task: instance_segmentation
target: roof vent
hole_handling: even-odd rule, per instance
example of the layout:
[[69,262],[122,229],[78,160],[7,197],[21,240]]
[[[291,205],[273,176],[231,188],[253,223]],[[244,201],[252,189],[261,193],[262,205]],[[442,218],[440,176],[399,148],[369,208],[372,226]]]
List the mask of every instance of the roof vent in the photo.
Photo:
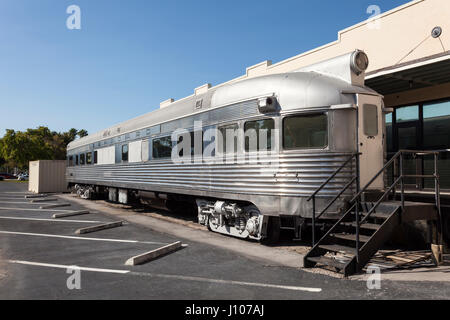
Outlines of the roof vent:
[[204,94],[211,88],[211,84],[209,83],[207,83],[199,87],[195,88],[194,93],[195,95],[199,95]]
[[160,108],[162,108],[166,107],[170,105],[174,102],[174,99],[172,98],[169,99],[164,101],[160,103]]

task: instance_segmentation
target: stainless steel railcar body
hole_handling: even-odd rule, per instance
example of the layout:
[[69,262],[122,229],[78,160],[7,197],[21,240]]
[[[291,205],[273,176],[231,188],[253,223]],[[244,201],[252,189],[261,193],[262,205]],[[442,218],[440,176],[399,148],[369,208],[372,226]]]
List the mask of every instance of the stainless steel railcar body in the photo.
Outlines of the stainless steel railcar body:
[[[120,190],[138,190],[169,195],[183,195],[196,200],[199,207],[199,219],[206,224],[215,216],[215,231],[231,234],[242,238],[249,237],[259,239],[265,236],[268,216],[293,216],[307,218],[311,217],[311,204],[305,200],[315,190],[353,153],[361,152],[360,165],[361,184],[365,183],[384,163],[384,129],[382,97],[364,85],[364,71],[367,66],[365,53],[356,51],[295,72],[262,76],[210,89],[205,94],[192,96],[157,110],[73,142],[68,147],[67,181],[85,191],[95,186],[107,187],[116,192]],[[156,158],[157,144],[179,127],[192,131],[199,120],[204,128],[216,130],[229,125],[238,126],[238,134],[235,161],[231,163],[213,161],[225,156],[217,151],[210,159],[188,163],[175,163],[169,158]],[[274,136],[270,152],[264,153],[246,150],[244,132],[247,122],[272,119]],[[319,208],[338,192],[351,178],[356,166],[352,163],[319,193],[317,204]],[[304,138],[288,131],[304,130],[310,141],[327,142],[323,144],[311,142],[312,147],[298,147],[291,140]],[[323,123],[322,130],[306,130],[296,127],[297,123],[312,123],[320,118]],[[237,218],[245,212],[246,216],[240,228],[227,226],[223,219]],[[344,202],[340,201],[335,205],[334,212],[323,218],[337,218]],[[243,232],[246,225],[249,230],[256,227],[248,221],[254,216],[257,230]],[[381,189],[384,183],[381,178],[374,185]],[[121,158],[124,147],[127,152],[126,162]]]

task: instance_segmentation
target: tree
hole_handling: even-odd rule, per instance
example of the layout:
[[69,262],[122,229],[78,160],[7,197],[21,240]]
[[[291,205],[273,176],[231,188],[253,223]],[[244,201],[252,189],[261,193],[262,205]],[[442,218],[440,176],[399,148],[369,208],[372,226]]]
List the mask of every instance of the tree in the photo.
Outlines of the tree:
[[79,133],[77,133],[80,138],[82,138],[88,135],[88,132],[86,130],[82,129],[77,132]]
[[28,129],[24,132],[7,129],[4,137],[0,139],[0,166],[1,164],[1,158],[8,166],[17,167],[22,170],[28,168],[29,161],[40,160],[66,160],[66,151],[67,145],[78,137],[82,137],[88,134],[86,130],[77,130],[73,128],[67,132],[59,133],[54,131],[50,131],[47,127],[41,126],[35,129]]

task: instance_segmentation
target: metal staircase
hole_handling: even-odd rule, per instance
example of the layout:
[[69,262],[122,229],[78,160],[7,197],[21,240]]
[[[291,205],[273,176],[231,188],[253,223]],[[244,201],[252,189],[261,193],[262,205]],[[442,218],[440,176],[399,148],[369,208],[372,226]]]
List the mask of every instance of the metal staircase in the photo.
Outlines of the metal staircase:
[[[440,201],[439,178],[437,171],[437,162],[438,152],[432,151],[417,151],[401,150],[387,162],[385,166],[360,190],[359,185],[359,154],[354,154],[323,183],[308,199],[312,204],[313,209],[312,220],[313,247],[304,257],[304,268],[324,267],[348,276],[358,272],[368,263],[371,258],[390,237],[396,226],[400,225],[405,211],[404,188],[404,179],[409,178],[434,178],[435,185],[436,202],[432,209],[437,211],[440,218]],[[315,239],[315,225],[317,220],[356,182],[356,193],[348,203],[349,207],[342,217],[335,223],[316,244]],[[324,208],[321,212],[316,213],[316,197],[325,186],[347,165],[355,159],[356,161],[356,174],[349,182]],[[408,175],[403,172],[403,158],[405,154],[422,155],[434,155],[435,170],[433,175]],[[373,182],[386,170],[391,166],[399,164],[399,174],[376,202],[363,201],[365,194]],[[388,195],[393,194],[395,199],[395,190],[400,185],[400,201],[387,201]]]

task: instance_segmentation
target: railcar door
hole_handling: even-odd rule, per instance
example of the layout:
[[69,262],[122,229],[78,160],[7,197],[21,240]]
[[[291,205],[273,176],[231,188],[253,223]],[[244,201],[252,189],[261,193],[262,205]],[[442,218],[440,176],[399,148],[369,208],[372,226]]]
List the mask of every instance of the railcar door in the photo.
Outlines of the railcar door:
[[[358,95],[358,149],[361,154],[360,159],[360,184],[362,188],[381,170],[384,164],[384,156],[383,135],[384,129],[382,97],[373,95]],[[384,188],[384,172],[372,183],[369,189],[374,190],[380,190]]]

